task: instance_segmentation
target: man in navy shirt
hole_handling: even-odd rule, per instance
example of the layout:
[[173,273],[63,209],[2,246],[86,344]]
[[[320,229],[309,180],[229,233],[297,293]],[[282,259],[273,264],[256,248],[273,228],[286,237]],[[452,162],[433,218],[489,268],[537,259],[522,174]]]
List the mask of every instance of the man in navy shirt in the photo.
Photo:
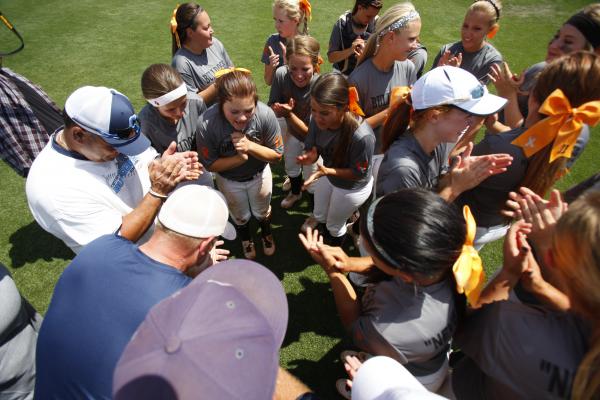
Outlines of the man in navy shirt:
[[[216,250],[218,235],[232,240],[236,230],[227,222],[228,210],[221,193],[205,186],[187,185],[176,190],[166,201],[159,214],[155,232],[148,242],[139,247],[132,242],[118,235],[107,235],[94,240],[84,248],[65,270],[57,284],[47,313],[40,331],[36,355],[37,379],[35,389],[36,397],[46,399],[111,399],[113,371],[122,352],[129,340],[152,306],[190,283],[190,272],[199,270],[227,256],[225,250]],[[192,203],[203,207],[191,207]]]

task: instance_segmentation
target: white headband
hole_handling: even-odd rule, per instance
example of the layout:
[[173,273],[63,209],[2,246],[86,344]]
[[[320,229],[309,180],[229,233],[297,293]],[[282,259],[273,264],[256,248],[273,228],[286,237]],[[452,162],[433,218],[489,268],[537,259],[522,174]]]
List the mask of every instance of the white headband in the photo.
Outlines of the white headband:
[[391,24],[380,32],[378,36],[379,37],[383,36],[388,33],[402,28],[406,26],[409,22],[414,20],[420,18],[419,14],[416,10],[412,10],[407,14],[401,17],[396,21]]
[[175,89],[157,98],[153,99],[146,99],[149,103],[155,107],[160,107],[168,104],[174,101],[187,94],[187,87],[185,83],[182,83],[182,85]]

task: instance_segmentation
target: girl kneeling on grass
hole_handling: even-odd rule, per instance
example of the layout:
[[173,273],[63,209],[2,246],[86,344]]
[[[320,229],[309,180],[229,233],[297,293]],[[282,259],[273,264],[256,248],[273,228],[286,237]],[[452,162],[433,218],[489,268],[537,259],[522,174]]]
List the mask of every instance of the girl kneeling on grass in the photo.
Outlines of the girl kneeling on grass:
[[286,51],[286,44],[296,35],[308,35],[308,21],[311,16],[312,8],[309,0],[275,0],[272,6],[274,23],[277,33],[269,36],[264,47],[261,61],[264,65],[264,79],[267,86],[271,86],[276,70],[280,67],[284,66],[287,60]]
[[[531,218],[533,226],[521,222],[513,224],[505,240],[504,263],[502,269],[481,294],[480,302],[486,304],[467,318],[455,338],[455,344],[466,356],[453,368],[452,387],[456,399],[597,399],[600,394],[600,297],[598,289],[600,282],[600,193],[591,191],[570,204],[567,212],[557,191],[552,196],[558,200],[547,204],[540,198],[529,197],[523,205],[522,212]],[[536,297],[542,306],[534,306],[509,299],[510,292],[518,283]],[[534,233],[545,246],[536,253],[542,263],[538,265],[527,242]],[[557,278],[555,288],[540,270],[542,265]]]
[[265,104],[258,101],[257,89],[249,71],[237,68],[217,72],[216,88],[218,104],[213,105],[201,116],[197,131],[197,139],[198,153],[202,164],[211,172],[216,172],[216,182],[219,189],[225,196],[231,217],[236,225],[238,235],[241,239],[245,258],[253,259],[256,255],[255,246],[250,233],[250,220],[252,215],[259,221],[264,255],[274,255],[275,245],[271,231],[271,211],[272,177],[269,163],[278,162],[281,158],[283,146],[279,125],[273,111]]
[[434,60],[432,68],[443,65],[457,66],[470,72],[482,83],[487,84],[490,79],[489,74],[493,65],[502,63],[502,56],[491,44],[487,42],[486,38],[493,39],[499,28],[499,21],[502,7],[501,0],[480,0],[474,2],[467,10],[461,30],[461,41],[444,45]]
[[[278,118],[283,118],[285,122],[282,126],[282,134],[284,138],[284,153],[285,171],[291,181],[291,190],[281,203],[281,207],[285,209],[291,208],[301,197],[301,192],[303,181],[303,172],[306,179],[317,169],[315,164],[304,166],[298,164],[297,159],[304,149],[304,141],[308,132],[308,126],[311,112],[310,105],[311,86],[316,81],[322,60],[319,54],[320,46],[315,38],[302,35],[290,39],[286,48],[287,66],[276,71],[270,93],[269,104]],[[312,188],[307,189],[312,192]]]
[[308,165],[315,163],[320,155],[324,163],[318,166],[318,170],[305,181],[304,186],[315,185],[313,217],[308,218],[302,226],[303,232],[309,227],[314,228],[319,223],[326,224],[326,235],[328,242],[341,244],[346,233],[346,222],[352,215],[368,198],[372,190],[371,164],[375,140],[372,129],[366,121],[361,122],[351,110],[357,108],[355,92],[351,90],[346,79],[342,74],[333,72],[320,76],[312,87],[311,96],[312,115],[306,140],[304,153],[297,158],[299,164]]
[[[445,379],[448,369],[448,356],[450,341],[465,306],[465,298],[454,289],[466,292],[470,302],[475,302],[484,280],[480,258],[470,245],[474,232],[474,222],[467,207],[462,215],[458,207],[445,201],[435,193],[424,189],[403,189],[373,201],[365,216],[361,216],[361,234],[369,256],[360,258],[348,257],[341,248],[325,246],[318,233],[308,230],[306,236],[301,234],[300,239],[313,258],[321,265],[329,277],[337,309],[343,324],[350,333],[356,346],[373,355],[385,355],[399,361],[424,385],[431,391],[437,390]],[[344,273],[350,271],[363,273],[370,269],[377,269],[388,275],[388,279],[370,286],[360,301]]]

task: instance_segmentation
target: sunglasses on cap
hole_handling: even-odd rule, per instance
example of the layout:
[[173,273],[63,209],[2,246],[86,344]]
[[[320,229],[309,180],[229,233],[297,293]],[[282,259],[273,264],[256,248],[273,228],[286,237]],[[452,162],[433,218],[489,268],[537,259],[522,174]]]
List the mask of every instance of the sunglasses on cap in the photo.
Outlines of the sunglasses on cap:
[[128,123],[130,124],[127,127],[118,129],[114,129],[113,132],[108,132],[95,128],[90,127],[74,118],[72,120],[86,130],[94,133],[104,138],[116,140],[127,140],[131,138],[133,132],[133,136],[136,137],[141,133],[141,127],[137,115],[134,114],[129,117]]

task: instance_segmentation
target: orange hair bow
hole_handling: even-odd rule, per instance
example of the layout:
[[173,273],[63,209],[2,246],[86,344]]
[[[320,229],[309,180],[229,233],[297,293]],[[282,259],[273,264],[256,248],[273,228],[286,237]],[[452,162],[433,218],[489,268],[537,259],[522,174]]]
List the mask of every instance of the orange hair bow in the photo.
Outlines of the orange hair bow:
[[512,142],[512,144],[521,147],[528,158],[534,154],[553,142],[549,163],[560,157],[570,157],[584,123],[594,127],[600,120],[600,100],[591,101],[576,108],[572,108],[569,101],[564,94],[561,89],[556,89],[544,102],[538,112],[549,116],[534,125]]
[[318,54],[317,60],[317,64],[315,68],[315,71],[320,74],[321,66],[323,63],[324,62],[322,57],[319,55]]
[[178,25],[177,22],[176,17],[176,13],[179,7],[179,3],[177,5],[173,11],[170,21],[170,25],[171,33],[175,36],[177,48],[181,48],[181,45],[179,36],[177,30]]
[[486,36],[488,39],[492,39],[495,37],[499,30],[500,26],[497,22],[494,27],[488,32]]
[[299,0],[299,7],[305,14],[308,21],[310,21],[312,17],[312,8],[311,4],[309,0]]
[[244,73],[251,74],[251,70],[244,68],[230,67],[232,68],[226,68],[216,71],[214,75],[215,79],[233,72],[236,71],[242,72]]
[[[389,100],[389,110],[388,114],[384,123],[385,124],[392,114],[395,109],[401,104],[406,103],[411,92],[411,87],[407,86],[398,86],[392,88],[390,93]],[[411,118],[412,116],[412,106],[411,108]]]
[[478,300],[485,281],[485,271],[484,273],[481,259],[477,251],[473,246],[476,230],[476,224],[473,216],[468,206],[463,206],[463,213],[467,227],[467,235],[460,255],[453,266],[453,272],[457,286],[457,292],[465,294],[469,303],[474,305]]
[[349,88],[349,110],[356,115],[358,115],[362,117],[366,116],[365,115],[359,104],[359,96],[356,87],[352,86],[350,87]]

